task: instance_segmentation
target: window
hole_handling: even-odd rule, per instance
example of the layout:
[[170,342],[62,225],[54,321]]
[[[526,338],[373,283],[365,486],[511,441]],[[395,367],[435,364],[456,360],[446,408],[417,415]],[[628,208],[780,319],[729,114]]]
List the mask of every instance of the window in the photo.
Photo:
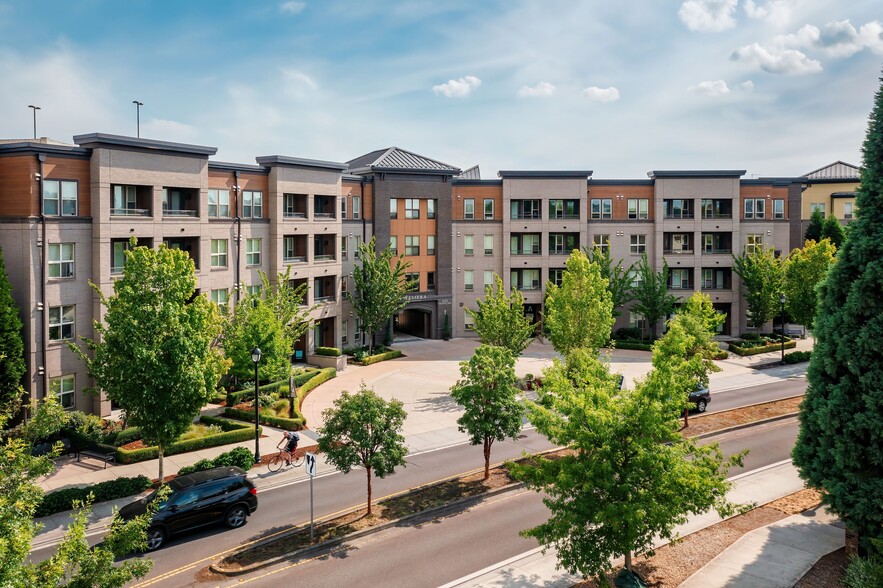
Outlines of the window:
[[226,306],[228,298],[228,293],[227,289],[212,289],[211,292],[211,301],[220,306]]
[[484,207],[484,220],[492,220],[494,217],[494,199],[484,199],[483,205]]
[[49,307],[49,341],[59,341],[73,339],[74,334],[75,316],[75,305]]
[[493,246],[494,240],[493,235],[484,235],[484,254],[487,256],[493,255],[494,244]]
[[474,331],[474,317],[466,311],[465,316],[464,327],[466,331]]
[[348,237],[342,235],[341,240],[341,260],[347,260],[348,258],[347,246],[348,242]]
[[646,252],[646,235],[630,235],[630,253],[633,255],[640,255]]
[[642,283],[642,276],[641,272],[636,269],[638,268],[634,268],[629,270],[629,275],[631,279],[631,284],[633,288],[639,287]]
[[226,189],[208,189],[208,215],[211,217],[230,217],[230,192]]
[[420,237],[417,235],[410,235],[405,237],[405,256],[420,256]]
[[125,260],[125,252],[130,248],[128,240],[113,240],[112,246],[111,274],[121,274],[123,271]]
[[844,220],[851,220],[853,217],[853,202],[845,202],[844,205],[844,212],[843,216]]
[[609,234],[595,234],[592,238],[593,247],[598,248],[603,254],[609,251],[610,244],[609,243]]
[[494,284],[494,272],[491,270],[484,270],[483,283],[484,287],[493,286]]
[[116,184],[113,188],[113,204],[111,214],[117,215],[138,214],[137,203],[137,187],[130,185],[125,186]]
[[398,253],[397,236],[390,236],[390,248],[391,250],[394,255],[398,255]]
[[427,272],[427,291],[435,291],[436,286],[435,283],[435,272]]
[[752,254],[763,247],[763,234],[747,234],[746,237],[745,254]]
[[667,199],[663,201],[665,218],[693,218],[693,200],[689,199]]
[[76,216],[77,212],[77,201],[78,185],[76,181],[44,180],[43,185],[43,213],[46,215],[59,216]]
[[565,270],[560,268],[549,268],[549,282],[557,286],[561,286],[563,279],[563,274]]
[[341,320],[341,344],[345,346],[348,342],[348,328],[349,320]]
[[762,199],[746,199],[744,202],[744,219],[763,219],[765,216],[765,200],[761,198]]
[[360,219],[361,211],[361,198],[358,196],[352,196],[352,219],[356,220]]
[[646,326],[646,320],[643,315],[639,313],[629,309],[629,328],[637,328],[643,331]]
[[690,276],[691,270],[680,268],[670,269],[670,289],[690,289]]
[[359,255],[359,248],[362,243],[362,239],[359,235],[355,236],[354,258],[354,259],[358,259]]
[[578,209],[579,201],[575,200],[569,200],[553,199],[549,201],[549,219],[578,219],[579,217]]
[[574,233],[556,234],[554,233],[549,235],[549,254],[559,254],[557,255],[569,254],[575,249],[579,249],[579,235]]
[[211,241],[211,267],[226,267],[228,264],[228,242],[225,238],[221,240],[213,239]]
[[592,199],[590,204],[591,210],[591,219],[612,219],[612,199]]
[[436,255],[436,235],[427,235],[427,255]]
[[408,291],[420,291],[420,272],[406,272],[405,275],[405,280],[408,287]]
[[260,298],[261,297],[262,287],[259,283],[258,285],[250,285],[246,287],[246,294],[253,296]]
[[348,290],[348,279],[346,275],[341,276],[341,299],[344,300],[346,299],[346,294]]
[[398,203],[398,199],[392,197],[389,202],[389,209],[390,219],[397,219],[398,217],[397,211]]
[[628,219],[648,219],[649,213],[649,199],[628,199]]
[[68,375],[50,379],[50,394],[55,397],[60,405],[66,409],[74,407],[75,375]]
[[57,243],[55,244],[49,244],[48,255],[48,276],[51,278],[68,278],[74,276],[74,243]]
[[782,199],[774,199],[773,202],[773,219],[784,219],[785,201]]
[[467,256],[472,256],[474,253],[474,235],[464,235],[464,254]]
[[251,191],[247,190],[243,192],[243,218],[262,218],[262,192],[258,191]]
[[822,218],[825,218],[825,203],[810,203],[810,212],[811,214],[817,211],[821,213]]
[[473,291],[474,287],[474,270],[464,270],[464,287],[465,291],[469,291],[469,292]]
[[510,255],[540,255],[540,234],[510,234]]
[[474,219],[474,199],[464,199],[464,219],[469,220]]
[[433,199],[426,200],[427,206],[427,219],[436,219],[436,204],[437,200]]
[[420,219],[420,214],[419,199],[407,198],[409,199],[405,199],[405,219]]
[[260,265],[261,261],[261,239],[246,239],[246,265]]
[[346,219],[347,213],[347,195],[346,197],[345,195],[341,197],[341,220]]

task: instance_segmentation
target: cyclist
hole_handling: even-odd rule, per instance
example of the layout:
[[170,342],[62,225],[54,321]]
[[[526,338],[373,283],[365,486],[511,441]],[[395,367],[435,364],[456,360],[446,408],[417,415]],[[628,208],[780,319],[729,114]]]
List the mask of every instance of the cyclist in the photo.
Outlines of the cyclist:
[[277,445],[277,449],[281,449],[284,443],[285,447],[284,451],[288,453],[286,460],[289,466],[291,465],[291,459],[295,452],[299,441],[299,433],[292,431],[284,431],[282,440]]

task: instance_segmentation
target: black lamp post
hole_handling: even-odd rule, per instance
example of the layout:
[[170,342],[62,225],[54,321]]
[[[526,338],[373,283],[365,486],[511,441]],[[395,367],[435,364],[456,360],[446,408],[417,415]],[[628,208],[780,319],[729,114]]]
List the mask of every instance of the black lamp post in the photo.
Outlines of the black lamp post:
[[29,105],[28,107],[32,109],[33,113],[33,132],[34,138],[36,141],[37,137],[36,118],[37,110],[41,110],[41,107],[33,105]]
[[254,401],[255,417],[255,446],[254,459],[256,464],[260,462],[261,457],[259,447],[259,386],[258,367],[261,357],[261,351],[257,346],[252,350],[251,357],[255,366],[255,397]]
[[786,296],[782,293],[779,300],[781,305],[781,359],[780,361],[781,365],[785,365],[784,355],[785,345],[785,310]]
[[136,134],[137,138],[140,138],[140,107],[143,106],[143,103],[137,100],[133,100],[133,104],[137,105],[136,106]]

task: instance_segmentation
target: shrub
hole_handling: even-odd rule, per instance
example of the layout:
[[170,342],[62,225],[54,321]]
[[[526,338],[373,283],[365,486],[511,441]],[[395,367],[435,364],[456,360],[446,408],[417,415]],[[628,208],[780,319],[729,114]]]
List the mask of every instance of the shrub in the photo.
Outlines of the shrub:
[[[259,416],[261,425],[262,424],[287,430],[298,430],[302,429],[305,423],[305,419],[301,416],[293,418],[287,418],[261,413]],[[252,423],[254,422],[254,416],[253,411],[242,410],[234,408],[227,408],[225,411],[225,416],[236,419]]]
[[224,431],[217,425],[192,424],[190,430],[179,436],[178,441],[182,441],[190,439],[200,438],[206,436],[219,434]]
[[341,355],[341,351],[337,348],[333,347],[317,347],[315,350],[316,355],[329,356],[337,357]]
[[[206,416],[201,416],[200,421],[204,424],[211,424],[218,425],[223,431],[222,433],[183,441],[177,441],[166,448],[165,452],[166,456],[212,447],[251,440],[254,434],[254,427],[230,420]],[[118,449],[116,459],[118,463],[134,463],[158,457],[158,450],[156,446],[132,450]]]
[[794,364],[802,362],[806,362],[810,360],[812,352],[810,351],[795,351],[790,353],[789,353],[784,356],[784,362],[787,364]]
[[302,385],[298,391],[298,398],[302,399],[307,393],[321,384],[335,377],[336,377],[336,368],[324,368],[326,369],[319,370],[317,374]]
[[362,365],[368,366],[379,362],[397,358],[402,356],[402,352],[399,350],[392,350],[366,357],[361,360]]
[[140,428],[136,427],[131,427],[109,435],[105,438],[105,443],[112,445],[116,447],[120,447],[129,443],[143,439],[142,438]]
[[616,329],[616,339],[640,339],[641,335],[641,330],[637,327],[627,327],[623,328]]
[[244,447],[237,447],[229,451],[223,453],[212,459],[206,459],[200,460],[192,465],[181,468],[177,474],[180,476],[195,472],[219,467],[234,466],[246,470],[250,469],[254,464],[254,455],[251,451]]
[[69,488],[45,494],[35,513],[34,517],[43,517],[72,509],[74,500],[85,501],[91,492],[94,497],[94,502],[101,502],[131,496],[147,489],[151,486],[150,480],[142,475],[131,478],[124,477],[99,483],[86,488]]
[[[776,351],[780,350],[782,347],[782,342],[776,342],[758,346],[745,346],[739,345],[739,342],[731,342],[729,345],[729,351],[741,356],[749,356],[767,352]],[[787,340],[784,344],[784,349],[792,349],[796,346],[796,342],[792,340]]]
[[639,350],[648,351],[652,351],[652,343],[644,343],[639,341],[627,340],[625,341],[616,341],[614,346],[618,349]]
[[758,333],[742,333],[741,335],[740,333],[740,338],[746,341],[756,341],[761,339],[761,335]]

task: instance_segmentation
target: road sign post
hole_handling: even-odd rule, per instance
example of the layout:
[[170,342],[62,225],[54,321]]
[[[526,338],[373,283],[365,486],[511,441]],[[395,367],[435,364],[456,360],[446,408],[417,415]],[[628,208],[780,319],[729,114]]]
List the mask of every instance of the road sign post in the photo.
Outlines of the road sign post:
[[305,455],[305,469],[310,478],[310,534],[311,544],[314,539],[314,512],[313,489],[313,482],[316,472],[316,455],[308,452]]

